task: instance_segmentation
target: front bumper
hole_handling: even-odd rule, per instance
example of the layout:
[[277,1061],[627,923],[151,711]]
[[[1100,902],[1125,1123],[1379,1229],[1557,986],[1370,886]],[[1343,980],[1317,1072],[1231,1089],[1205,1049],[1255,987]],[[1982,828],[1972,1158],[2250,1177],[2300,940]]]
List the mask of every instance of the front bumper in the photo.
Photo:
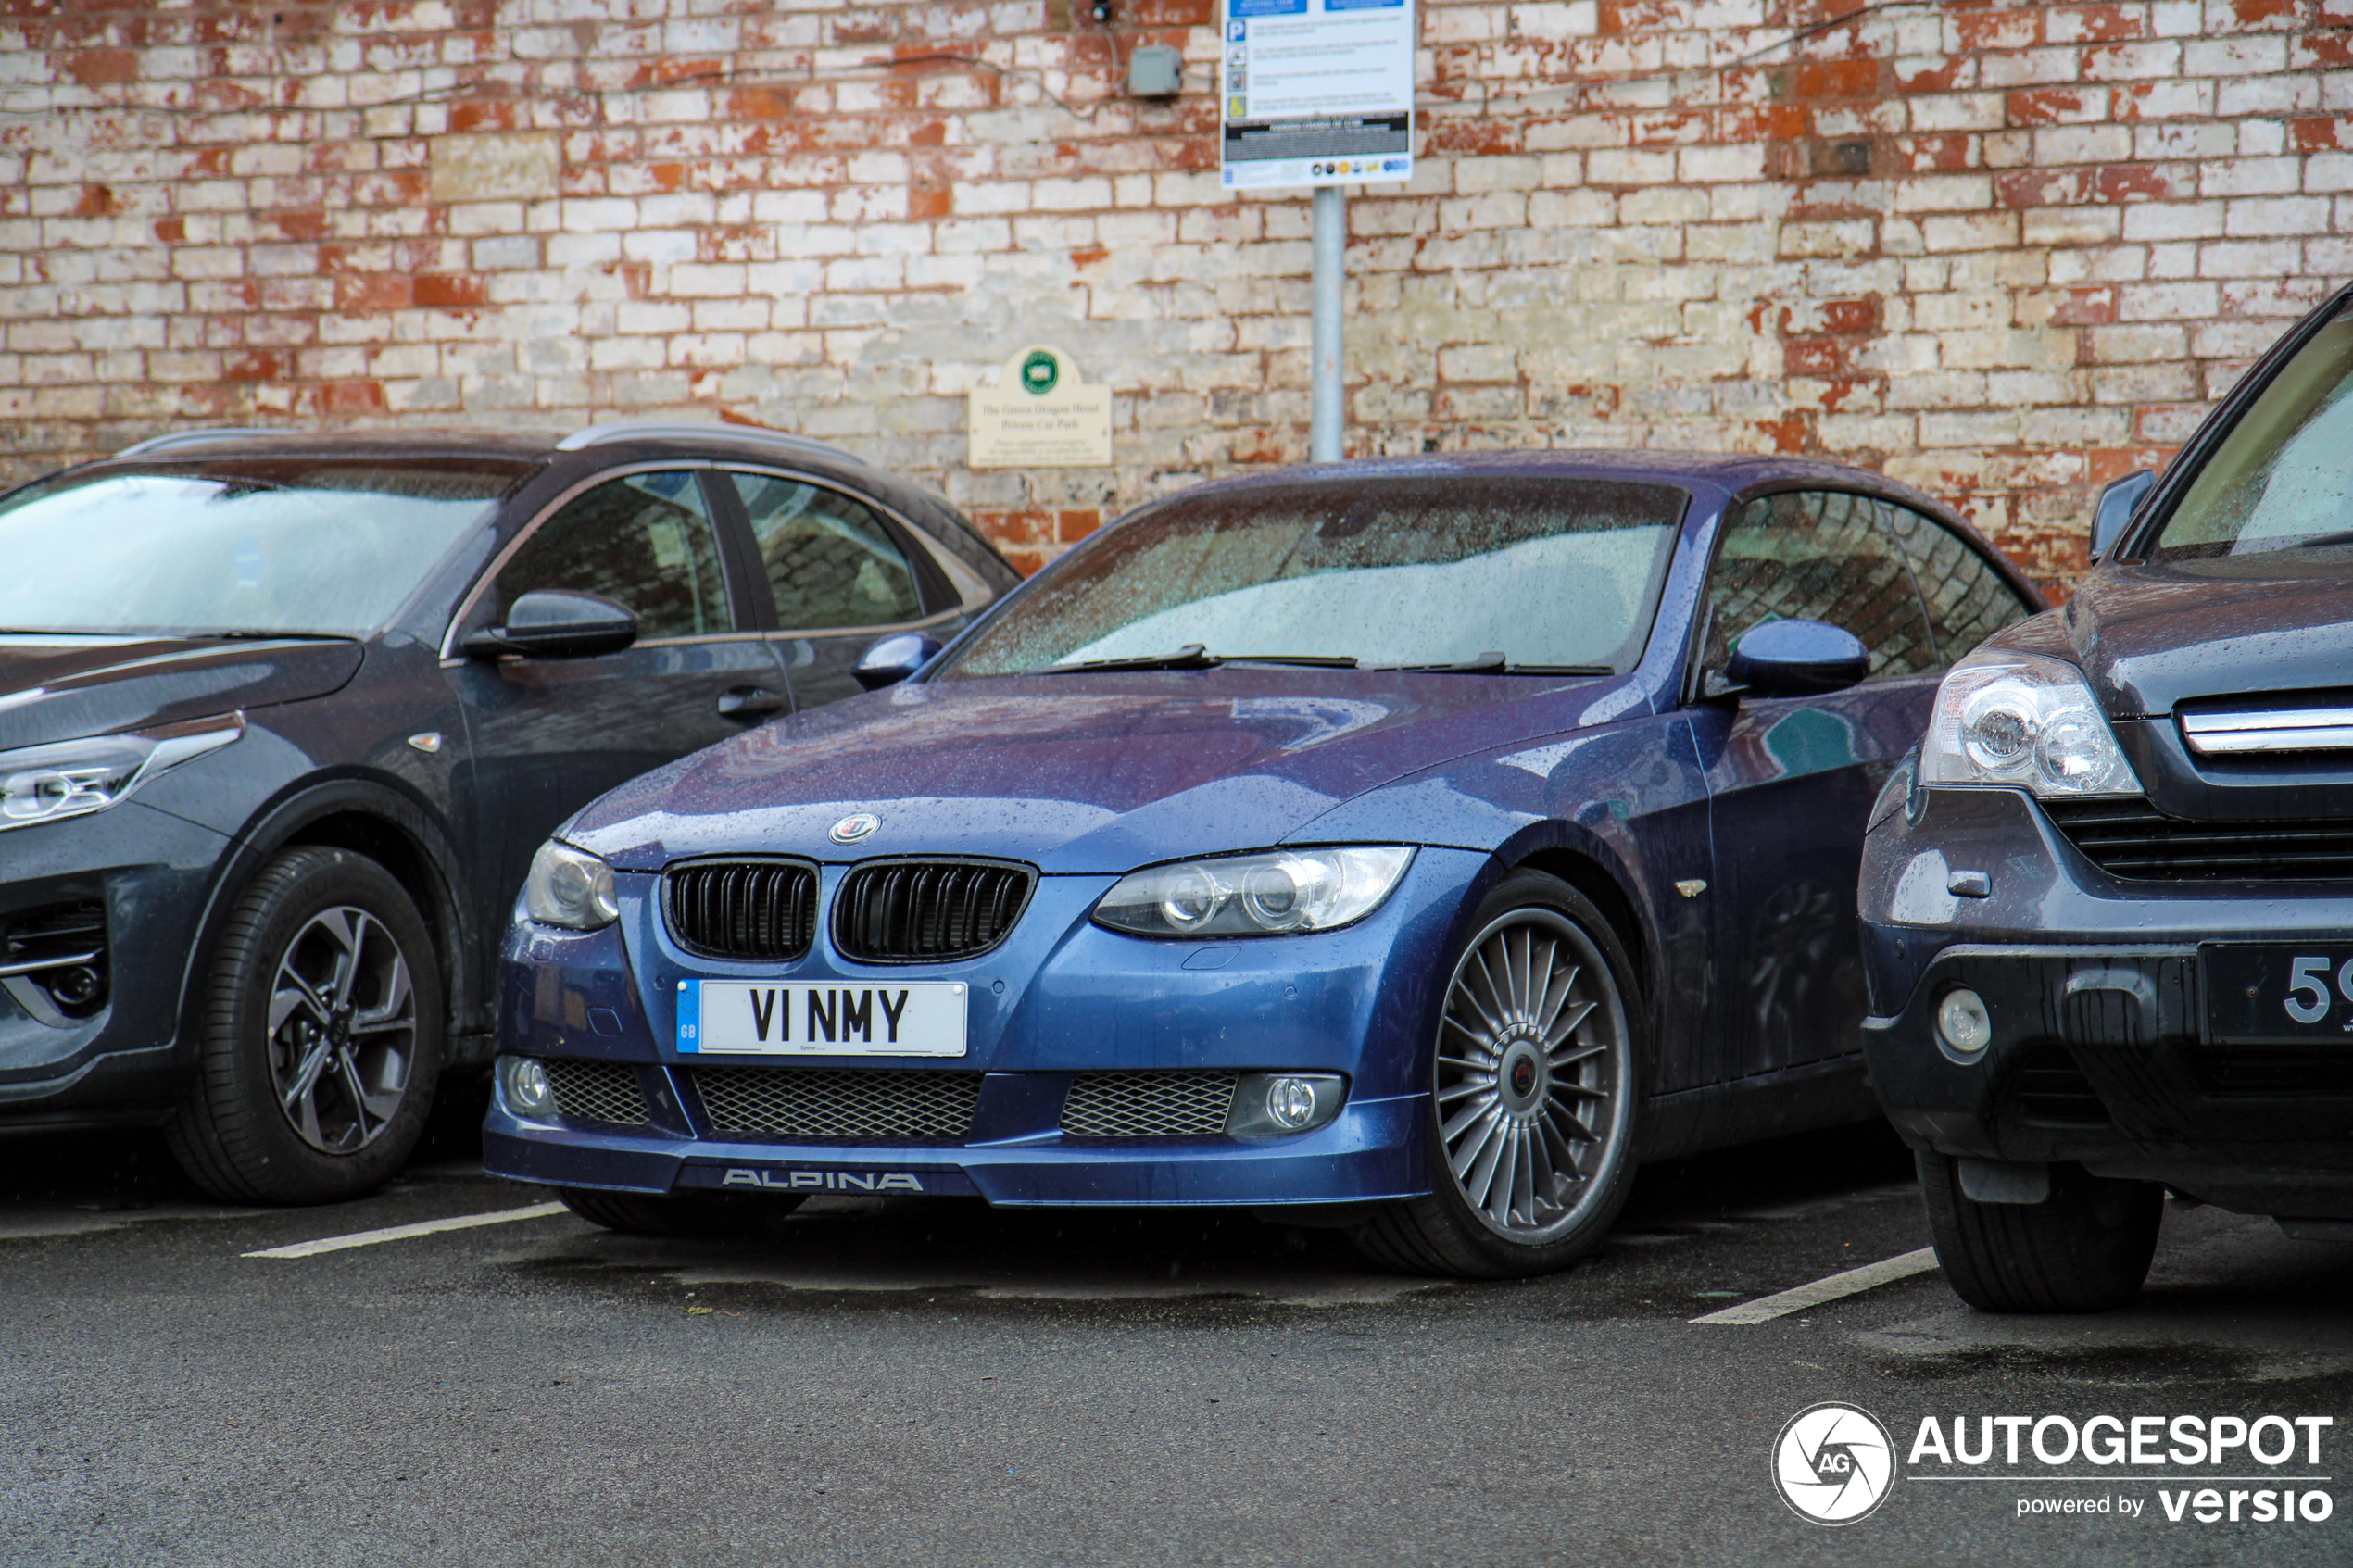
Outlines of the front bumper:
[[[1369,1202],[1428,1192],[1422,1134],[1436,997],[1433,978],[1489,865],[1483,854],[1426,847],[1385,905],[1341,932],[1232,941],[1153,941],[1104,931],[1087,918],[1113,877],[1047,876],[1012,936],[997,950],[967,963],[877,968],[835,956],[823,935],[803,960],[767,969],[693,958],[671,942],[655,908],[655,877],[623,873],[621,920],[598,932],[573,935],[519,923],[501,972],[500,1049],[507,1053],[626,1066],[648,1115],[637,1125],[517,1116],[502,1098],[484,1123],[484,1162],[491,1173],[550,1185],[659,1193],[706,1185],[798,1191],[903,1191],[975,1195],[998,1205],[1288,1205]],[[681,1054],[674,1037],[674,995],[681,981],[758,978],[872,985],[889,978],[965,981],[969,997],[967,1055],[951,1060],[811,1056],[786,1061]],[[979,1074],[968,1131],[950,1142],[811,1141],[721,1133],[696,1092],[698,1072],[738,1065],[840,1072]],[[1298,1135],[1080,1137],[1062,1131],[1064,1098],[1080,1073],[1335,1073],[1349,1092],[1335,1120]],[[819,907],[827,909],[844,867],[824,868]]]
[[[1873,1015],[1865,1022],[1865,1051],[1874,1088],[1895,1127],[1914,1146],[1955,1156],[2018,1162],[2072,1160],[2101,1175],[2150,1180],[2240,1212],[2353,1218],[2353,1046],[2246,1047],[2209,1039],[2198,947],[2216,941],[2343,940],[2353,931],[2353,896],[2282,884],[2190,884],[2110,878],[2078,852],[2023,793],[2000,790],[1924,790],[1867,837],[1859,897]],[[1984,997],[1994,1039],[1981,1055],[1965,1059],[1938,1041],[1933,1012],[1945,993],[1963,985]],[[1984,874],[1984,896],[1956,895],[1971,872]]]
[[[102,990],[92,1005],[75,1005],[56,983],[62,971],[47,968],[0,976],[0,1127],[153,1121],[166,1112],[184,1083],[189,1058],[179,1047],[191,937],[230,842],[224,835],[133,798],[102,812],[0,833],[0,861],[7,869],[0,891],[0,968],[19,968],[94,947]],[[46,935],[67,925],[96,935],[62,945]]]

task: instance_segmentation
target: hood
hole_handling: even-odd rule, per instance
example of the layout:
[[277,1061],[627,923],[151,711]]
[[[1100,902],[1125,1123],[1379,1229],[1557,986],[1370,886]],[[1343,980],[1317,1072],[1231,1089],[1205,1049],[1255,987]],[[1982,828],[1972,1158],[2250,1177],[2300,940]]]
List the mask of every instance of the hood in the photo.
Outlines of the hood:
[[0,633],[0,751],[134,729],[308,698],[334,691],[353,677],[363,659],[361,645],[349,640],[238,640],[56,633]]
[[2323,547],[2108,568],[2088,578],[2062,613],[2068,640],[2108,712],[2120,719],[2170,714],[2180,701],[2203,697],[2353,686],[2353,548]]
[[[1567,684],[1528,678],[1229,667],[1212,671],[1038,676],[904,685],[757,729],[637,780],[593,803],[564,835],[628,869],[653,870],[677,857],[712,853],[782,852],[837,860],[910,853],[997,856],[1028,860],[1050,872],[1118,872],[1160,859],[1273,846],[1346,798],[1457,755],[1647,710],[1642,693],[1625,677]],[[861,811],[880,817],[881,828],[850,849],[828,840],[834,823]]]

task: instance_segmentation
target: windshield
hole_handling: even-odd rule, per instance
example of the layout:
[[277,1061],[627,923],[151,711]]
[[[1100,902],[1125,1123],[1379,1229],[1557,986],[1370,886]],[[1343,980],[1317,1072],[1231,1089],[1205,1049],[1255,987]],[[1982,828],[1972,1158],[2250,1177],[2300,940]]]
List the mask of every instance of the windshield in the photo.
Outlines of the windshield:
[[953,677],[1000,675],[1117,660],[1145,664],[1260,658],[1413,668],[1454,666],[1600,673],[1629,668],[1639,656],[1687,496],[1673,485],[1573,478],[1403,476],[1208,495],[1151,512],[1092,539],[986,626],[942,673]]
[[0,630],[139,633],[294,633],[359,635],[382,624],[463,532],[477,523],[526,470],[516,464],[453,463],[437,458],[431,467],[286,459],[132,473],[65,474],[0,502]]
[[2218,445],[2167,521],[2153,550],[2158,558],[2193,558],[2353,542],[2353,303],[2321,329],[2271,380]]

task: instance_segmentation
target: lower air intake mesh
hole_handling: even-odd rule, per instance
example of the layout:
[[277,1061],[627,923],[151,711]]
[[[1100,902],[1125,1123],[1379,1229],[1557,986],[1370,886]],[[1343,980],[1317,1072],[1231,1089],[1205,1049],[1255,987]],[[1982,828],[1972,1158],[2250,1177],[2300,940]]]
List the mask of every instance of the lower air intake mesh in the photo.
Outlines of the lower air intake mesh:
[[547,1059],[542,1062],[549,1079],[559,1111],[568,1118],[623,1124],[639,1124],[650,1121],[652,1113],[640,1085],[636,1068],[624,1063],[573,1059]]
[[960,1142],[968,1135],[982,1074],[976,1073],[746,1068],[697,1068],[691,1077],[715,1132],[828,1140]]
[[1239,1075],[1231,1072],[1143,1072],[1076,1073],[1064,1103],[1061,1127],[1066,1135],[1097,1138],[1127,1138],[1215,1135],[1224,1132]]

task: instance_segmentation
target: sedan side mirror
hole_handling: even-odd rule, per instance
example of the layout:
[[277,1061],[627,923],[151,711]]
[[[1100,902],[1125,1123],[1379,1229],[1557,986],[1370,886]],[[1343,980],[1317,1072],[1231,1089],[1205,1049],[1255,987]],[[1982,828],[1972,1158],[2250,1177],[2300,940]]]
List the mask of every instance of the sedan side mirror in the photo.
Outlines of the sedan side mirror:
[[508,653],[555,659],[589,657],[618,651],[632,645],[638,634],[638,619],[631,608],[603,596],[571,590],[536,590],[521,595],[510,607],[504,625],[472,632],[463,641],[462,649],[470,657],[492,658]]
[[2095,563],[2108,552],[2156,483],[2156,473],[2142,469],[2108,483],[2098,495],[2092,530],[2091,557]]
[[900,683],[912,676],[938,653],[943,645],[937,639],[924,633],[905,633],[885,636],[869,646],[853,669],[854,677],[865,691],[874,691]]
[[1735,644],[1725,673],[1730,684],[1763,696],[1796,696],[1826,694],[1856,684],[1869,674],[1869,656],[1864,643],[1844,629],[1823,622],[1798,619],[1766,621],[1748,630]]

